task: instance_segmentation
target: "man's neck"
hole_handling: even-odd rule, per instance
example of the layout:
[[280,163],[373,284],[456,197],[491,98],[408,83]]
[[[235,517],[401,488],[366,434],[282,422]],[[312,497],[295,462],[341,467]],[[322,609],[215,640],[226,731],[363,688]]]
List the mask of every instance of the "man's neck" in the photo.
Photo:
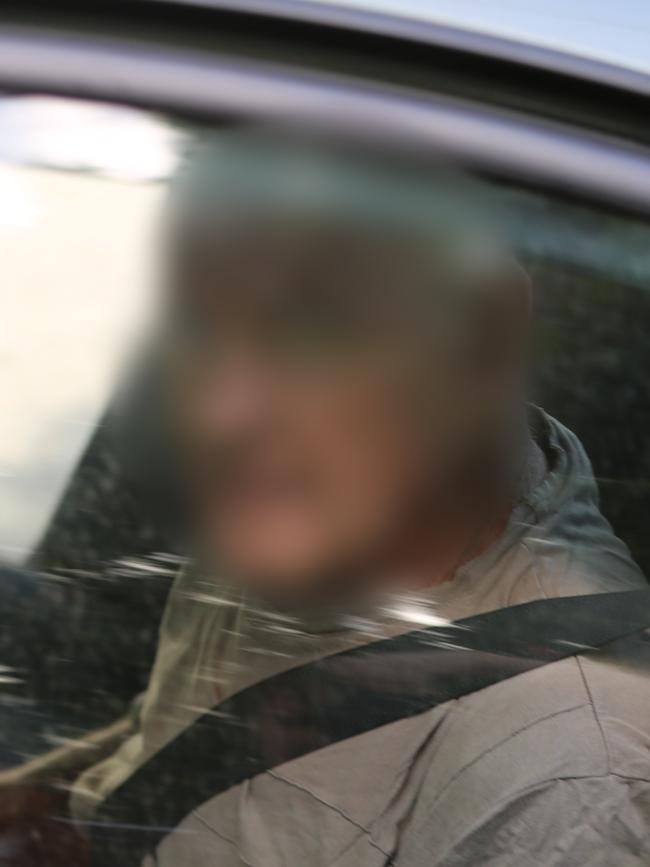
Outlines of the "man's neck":
[[419,589],[438,585],[453,579],[460,568],[490,548],[504,532],[515,504],[542,480],[545,470],[545,459],[543,453],[526,428],[515,449],[502,462],[494,462],[495,472],[470,474],[449,487],[448,495],[434,507],[425,512],[415,526],[406,534],[385,560],[387,568],[382,570],[386,583],[393,587]]
[[400,549],[396,550],[384,573],[392,589],[419,589],[438,585],[452,580],[461,567],[487,550],[502,534],[508,522],[513,504],[510,499],[503,497],[488,498],[469,503],[440,512],[431,517],[428,527],[410,538]]

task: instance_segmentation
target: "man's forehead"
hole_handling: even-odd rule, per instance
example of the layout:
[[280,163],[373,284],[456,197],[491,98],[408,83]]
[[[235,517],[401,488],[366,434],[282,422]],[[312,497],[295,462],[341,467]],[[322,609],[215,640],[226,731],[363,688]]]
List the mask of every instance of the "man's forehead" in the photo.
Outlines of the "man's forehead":
[[174,285],[177,298],[198,301],[224,313],[228,310],[253,313],[277,307],[288,308],[311,304],[331,313],[362,313],[373,305],[377,307],[408,303],[409,299],[423,301],[437,290],[436,281],[442,279],[444,264],[442,252],[438,257],[424,233],[391,232],[343,220],[323,219],[315,215],[302,219],[249,214],[245,219],[228,218],[206,223],[189,238],[176,264]]

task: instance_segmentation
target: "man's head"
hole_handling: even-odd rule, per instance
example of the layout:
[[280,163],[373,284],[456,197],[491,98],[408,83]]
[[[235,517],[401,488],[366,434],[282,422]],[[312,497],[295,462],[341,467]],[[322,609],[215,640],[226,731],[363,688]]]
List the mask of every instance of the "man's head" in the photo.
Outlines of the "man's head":
[[452,501],[459,486],[478,474],[502,438],[522,377],[528,304],[526,280],[488,239],[466,182],[452,181],[441,172],[348,151],[322,153],[309,146],[235,135],[224,143],[209,144],[190,160],[174,200],[172,319],[176,350],[177,416],[202,546],[223,569],[273,594],[320,592],[327,583],[357,575],[360,581],[385,563],[413,532]]

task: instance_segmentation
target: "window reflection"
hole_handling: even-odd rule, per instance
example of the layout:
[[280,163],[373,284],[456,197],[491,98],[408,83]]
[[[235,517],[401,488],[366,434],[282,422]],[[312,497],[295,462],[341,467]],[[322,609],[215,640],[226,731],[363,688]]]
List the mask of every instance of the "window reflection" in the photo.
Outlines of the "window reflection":
[[[7,372],[8,466],[6,538],[19,542],[2,559],[8,636],[2,647],[3,721],[9,734],[3,782],[45,839],[53,839],[52,814],[61,819],[78,863],[85,863],[85,842],[142,768],[207,718],[244,726],[224,704],[242,691],[302,665],[418,629],[455,628],[458,620],[536,600],[643,589],[648,555],[642,524],[646,349],[642,324],[648,271],[648,228],[640,223],[482,182],[430,159],[277,131],[194,132],[167,186],[61,172],[56,166],[4,169],[22,196],[32,190],[39,206],[13,205],[14,225],[5,231],[7,284],[27,287],[7,300],[13,323]],[[526,810],[525,792],[544,788],[531,814],[544,827],[569,809],[560,778],[598,779],[604,805],[630,770],[644,707],[627,699],[640,688],[630,672],[569,658],[486,689],[460,691],[456,700],[314,751],[229,790],[210,793],[145,846],[165,866],[205,857],[224,863],[267,863],[261,852],[278,851],[281,863],[329,863],[349,849],[361,864],[368,851],[416,865],[418,845],[469,865],[481,847],[496,851]],[[256,725],[264,751],[280,739],[317,743],[311,718],[289,690],[277,693]],[[603,773],[599,749],[610,740],[620,746],[619,766]],[[501,800],[512,809],[488,835],[490,809]],[[603,724],[618,696],[621,727]],[[439,804],[434,834],[427,823],[432,800]],[[463,647],[443,631],[445,649]],[[160,791],[175,798],[169,778]],[[599,747],[586,736],[596,725]]]

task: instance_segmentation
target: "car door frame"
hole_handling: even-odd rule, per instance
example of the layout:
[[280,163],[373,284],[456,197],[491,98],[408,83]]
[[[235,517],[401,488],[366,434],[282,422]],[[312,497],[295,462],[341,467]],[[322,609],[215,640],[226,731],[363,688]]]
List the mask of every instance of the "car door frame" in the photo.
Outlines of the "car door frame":
[[[650,217],[650,143],[643,142],[641,133],[630,131],[629,116],[650,104],[650,77],[489,37],[438,27],[415,28],[399,19],[339,11],[334,21],[332,9],[319,4],[271,2],[262,15],[259,5],[246,0],[235,14],[231,3],[167,3],[154,0],[132,4],[128,29],[123,3],[94,4],[56,3],[57,16],[38,15],[35,6],[27,0],[18,7],[10,3],[0,14],[0,87],[7,93],[40,93],[129,104],[205,124],[237,117],[306,125],[437,152],[483,175],[630,213]],[[393,51],[427,47],[409,66],[411,74],[419,62],[422,73],[417,84],[409,82],[377,53],[374,72],[368,73],[367,57],[389,46]],[[567,123],[564,91],[601,107],[597,129],[583,117]],[[342,62],[324,65],[321,47],[333,31],[340,37]],[[505,70],[521,81],[518,103],[499,86]],[[299,55],[287,53],[286,26],[295,25],[302,41]],[[482,76],[493,84],[492,99],[478,98],[471,82]],[[279,54],[259,49],[264,32],[269,43],[278,33]],[[359,47],[356,71],[350,64],[350,40]],[[219,39],[200,38],[206,28]],[[554,93],[558,110],[548,109]],[[310,61],[312,47],[320,63]]]

